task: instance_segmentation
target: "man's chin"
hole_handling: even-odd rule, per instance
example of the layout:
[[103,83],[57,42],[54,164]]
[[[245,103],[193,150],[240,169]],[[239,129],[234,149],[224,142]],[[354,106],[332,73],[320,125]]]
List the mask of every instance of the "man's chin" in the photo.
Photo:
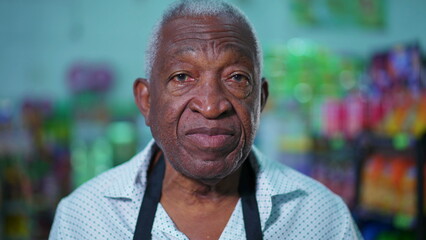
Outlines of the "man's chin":
[[186,167],[181,165],[174,168],[182,174],[187,177],[206,184],[215,184],[219,182],[234,172],[237,168],[234,163],[227,164],[223,162],[217,161],[205,161],[201,162],[189,164],[190,166]]
[[202,182],[218,182],[222,179],[225,178],[237,170],[243,162],[245,155],[243,150],[240,145],[236,145],[226,151],[209,151],[211,152],[200,151],[197,149],[187,148],[183,146],[171,156],[181,156],[178,158],[171,158],[169,161],[176,171],[189,178]]

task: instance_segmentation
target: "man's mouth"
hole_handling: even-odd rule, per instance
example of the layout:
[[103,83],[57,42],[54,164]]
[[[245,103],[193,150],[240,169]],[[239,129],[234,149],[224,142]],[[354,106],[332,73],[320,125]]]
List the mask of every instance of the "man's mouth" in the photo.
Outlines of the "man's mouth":
[[203,127],[201,128],[197,128],[189,130],[184,135],[189,139],[191,143],[199,148],[209,150],[217,150],[226,148],[232,145],[233,139],[235,135],[235,131],[230,129],[220,128],[209,128]]

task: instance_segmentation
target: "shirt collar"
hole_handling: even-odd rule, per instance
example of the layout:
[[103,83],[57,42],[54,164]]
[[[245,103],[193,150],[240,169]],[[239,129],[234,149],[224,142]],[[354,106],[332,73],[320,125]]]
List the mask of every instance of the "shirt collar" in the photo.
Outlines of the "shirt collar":
[[146,185],[147,177],[147,171],[152,157],[154,153],[158,150],[158,147],[153,139],[147,145],[144,150],[137,154],[132,159],[117,168],[123,168],[127,170],[122,174],[111,181],[109,185],[104,192],[104,196],[109,198],[132,199],[139,187],[139,191],[144,190]]
[[261,224],[264,231],[269,225],[268,219],[269,220],[273,211],[277,211],[272,208],[278,208],[286,202],[291,201],[304,196],[307,194],[304,190],[303,184],[300,183],[294,179],[294,174],[299,174],[290,168],[276,161],[268,160],[256,147],[252,147],[252,151],[255,157],[250,159],[257,176],[257,182],[256,197],[258,204]]

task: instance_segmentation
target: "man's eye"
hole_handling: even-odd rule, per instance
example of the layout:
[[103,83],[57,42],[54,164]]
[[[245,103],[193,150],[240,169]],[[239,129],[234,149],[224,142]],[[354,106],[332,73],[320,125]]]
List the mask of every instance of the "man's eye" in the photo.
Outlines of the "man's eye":
[[179,82],[185,82],[191,81],[195,80],[188,75],[186,74],[181,73],[183,74],[178,74],[172,77],[172,80]]
[[244,83],[248,84],[249,82],[248,76],[247,78],[245,75],[239,74],[235,74],[233,75],[232,75],[230,79],[233,81],[240,83]]

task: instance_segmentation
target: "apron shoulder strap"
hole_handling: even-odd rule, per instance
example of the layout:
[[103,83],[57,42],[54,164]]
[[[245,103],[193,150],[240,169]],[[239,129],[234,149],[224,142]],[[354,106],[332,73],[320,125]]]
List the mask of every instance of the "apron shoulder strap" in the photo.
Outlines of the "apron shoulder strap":
[[[157,208],[161,198],[162,186],[165,170],[165,161],[162,154],[158,161],[154,166],[151,173],[148,175],[147,185],[138,216],[133,240],[146,240],[152,238],[151,234]],[[242,172],[240,177],[239,192],[241,197],[243,214],[246,237],[249,240],[261,240],[263,239],[256,196],[256,176],[247,159],[243,165]]]

